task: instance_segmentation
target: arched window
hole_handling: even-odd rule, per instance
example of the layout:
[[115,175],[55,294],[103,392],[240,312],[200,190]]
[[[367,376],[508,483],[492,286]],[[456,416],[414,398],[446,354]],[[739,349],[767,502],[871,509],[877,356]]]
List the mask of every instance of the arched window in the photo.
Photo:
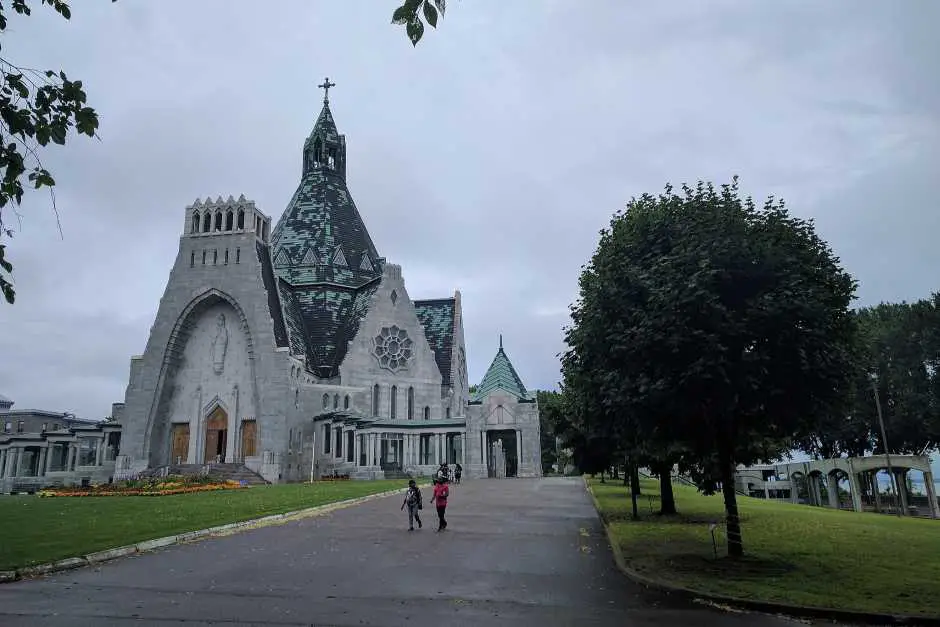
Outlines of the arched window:
[[229,264],[229,250],[227,247],[224,251],[224,264],[227,265]]
[[413,386],[408,388],[407,409],[407,416],[408,420],[414,420],[414,390]]
[[349,409],[350,405],[350,398],[347,394],[344,398],[344,409]]
[[339,395],[335,394],[333,398],[333,410],[338,409],[339,401]]
[[208,211],[203,215],[203,219],[202,230],[204,232],[209,232],[211,227],[211,215]]
[[244,210],[239,210],[237,216],[237,229],[241,230],[244,229],[245,218],[245,214]]
[[225,225],[225,231],[232,231],[234,226],[234,215],[233,210],[229,209],[226,214]]
[[392,385],[391,389],[390,398],[390,418],[394,420],[397,418],[397,386]]
[[296,390],[295,391],[295,408],[299,408],[299,389],[298,389]]
[[322,403],[323,409],[328,409],[329,405],[329,394],[325,393],[324,393],[322,397]]
[[192,251],[191,253],[191,257],[190,264],[192,268],[195,264],[195,251]]
[[200,229],[200,215],[198,211],[194,211],[192,217],[192,222],[191,233],[198,233]]
[[381,397],[380,390],[380,386],[376,383],[373,388],[372,409],[372,416],[379,416],[380,403]]
[[215,213],[213,231],[222,231],[222,214],[220,210]]
[[424,415],[424,420],[430,420],[430,409],[427,405],[426,407],[425,405],[423,413]]
[[445,414],[446,419],[450,419],[451,417],[451,408],[447,406]]

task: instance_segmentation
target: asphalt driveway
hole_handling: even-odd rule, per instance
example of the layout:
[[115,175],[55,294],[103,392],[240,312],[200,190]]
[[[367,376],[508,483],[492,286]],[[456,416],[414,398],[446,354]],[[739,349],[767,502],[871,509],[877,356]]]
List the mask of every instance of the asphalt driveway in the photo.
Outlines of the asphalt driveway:
[[772,626],[796,624],[788,620],[747,613],[727,613],[653,593],[628,581],[617,571],[590,498],[579,479],[546,478],[473,481],[453,487],[446,532],[436,533],[432,508],[427,504],[425,529],[408,533],[407,515],[399,511],[400,497],[381,499],[314,518],[173,547],[39,579],[0,585],[0,625],[110,626],[123,625],[366,625],[461,626],[517,625],[548,626]]

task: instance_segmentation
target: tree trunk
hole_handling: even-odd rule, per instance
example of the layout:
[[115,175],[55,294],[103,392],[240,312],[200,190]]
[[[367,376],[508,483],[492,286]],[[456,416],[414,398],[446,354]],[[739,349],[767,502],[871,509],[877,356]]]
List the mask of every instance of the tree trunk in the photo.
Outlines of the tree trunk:
[[640,488],[636,466],[631,465],[630,469],[631,479],[631,490],[632,512],[632,520],[639,520],[638,507],[638,497],[640,493]]
[[627,487],[630,476],[630,472],[629,459],[625,458],[623,467],[624,471],[623,476],[623,487]]
[[600,483],[606,483],[604,471],[601,471],[600,474]]
[[726,514],[726,519],[728,550],[729,557],[736,558],[743,556],[743,547],[741,529],[736,500],[736,494],[734,484],[735,467],[729,459],[721,459],[721,478]]
[[613,464],[611,468],[610,474],[611,478],[615,480],[619,478],[618,473],[618,468],[616,464]]
[[657,470],[660,479],[661,501],[660,515],[673,515],[677,514],[673,489],[671,481],[671,465],[666,464],[662,464]]

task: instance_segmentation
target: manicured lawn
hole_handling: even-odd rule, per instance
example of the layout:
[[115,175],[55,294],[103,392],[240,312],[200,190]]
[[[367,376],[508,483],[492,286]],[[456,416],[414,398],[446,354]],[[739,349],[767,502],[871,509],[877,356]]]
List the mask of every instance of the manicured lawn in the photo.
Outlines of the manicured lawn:
[[189,531],[316,506],[404,487],[407,483],[400,481],[347,481],[257,486],[237,490],[154,497],[134,496],[41,498],[34,496],[0,496],[0,570],[48,562]]
[[940,521],[851,512],[774,502],[738,496],[746,558],[737,562],[727,559],[724,535],[720,534],[719,560],[714,558],[709,523],[723,520],[723,504],[720,496],[704,497],[689,487],[674,485],[679,516],[665,518],[649,512],[658,509],[658,482],[644,479],[639,502],[641,521],[630,521],[631,504],[628,490],[616,481],[602,484],[597,480],[589,480],[605,519],[610,523],[612,539],[621,546],[628,566],[650,578],[710,593],[803,605],[865,611],[940,616]]

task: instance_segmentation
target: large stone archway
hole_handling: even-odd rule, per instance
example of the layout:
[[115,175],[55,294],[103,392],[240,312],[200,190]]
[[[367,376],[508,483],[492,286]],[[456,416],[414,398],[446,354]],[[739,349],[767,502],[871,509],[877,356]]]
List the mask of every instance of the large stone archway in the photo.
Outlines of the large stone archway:
[[184,425],[188,425],[184,463],[203,463],[218,460],[225,462],[236,451],[237,420],[240,415],[254,415],[258,400],[255,379],[254,347],[246,316],[234,298],[213,288],[194,298],[179,316],[166,347],[152,411],[147,424],[145,439],[147,448],[145,452],[150,468],[177,462],[172,455],[181,456]]

